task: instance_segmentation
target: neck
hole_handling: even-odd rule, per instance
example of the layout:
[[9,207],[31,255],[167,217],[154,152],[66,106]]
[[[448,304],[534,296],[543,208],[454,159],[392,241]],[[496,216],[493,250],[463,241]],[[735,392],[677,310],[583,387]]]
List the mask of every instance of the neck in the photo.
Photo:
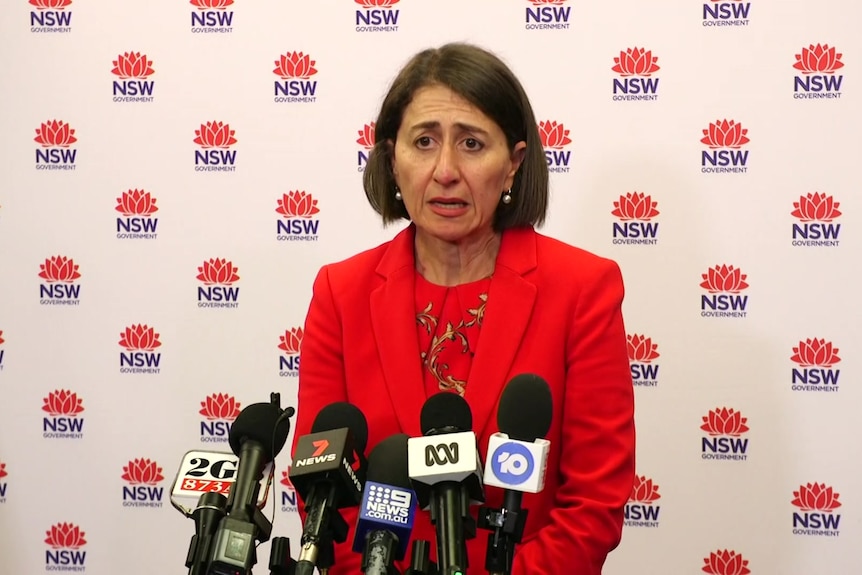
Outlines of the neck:
[[493,272],[501,241],[501,234],[489,230],[488,233],[476,238],[467,238],[458,242],[449,242],[427,235],[417,228],[415,239],[415,252],[416,268],[425,279],[437,285],[452,286],[476,281],[490,276]]

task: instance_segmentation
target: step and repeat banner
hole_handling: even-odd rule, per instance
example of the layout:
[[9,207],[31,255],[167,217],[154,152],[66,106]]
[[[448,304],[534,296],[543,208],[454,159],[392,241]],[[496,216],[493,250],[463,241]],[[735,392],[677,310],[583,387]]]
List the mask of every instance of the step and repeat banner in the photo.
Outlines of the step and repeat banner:
[[[181,573],[194,524],[172,508],[168,492],[186,450],[228,451],[227,431],[241,409],[279,392],[283,406],[294,405],[304,318],[318,267],[391,239],[400,226],[383,228],[364,198],[360,180],[375,136],[373,119],[390,81],[413,52],[450,41],[470,41],[497,52],[523,81],[536,111],[551,176],[552,204],[544,233],[619,261],[627,284],[625,312],[637,406],[638,462],[622,543],[606,562],[609,575],[847,575],[862,573],[862,468],[857,430],[860,390],[860,181],[857,164],[862,129],[860,3],[847,0],[661,1],[489,0],[6,0],[0,22],[2,173],[0,196],[0,570],[4,573],[81,572],[93,575]],[[285,478],[290,459],[286,449],[275,461],[275,485],[266,509],[277,534],[299,542],[298,499]],[[265,572],[270,550],[261,546],[257,571]]]

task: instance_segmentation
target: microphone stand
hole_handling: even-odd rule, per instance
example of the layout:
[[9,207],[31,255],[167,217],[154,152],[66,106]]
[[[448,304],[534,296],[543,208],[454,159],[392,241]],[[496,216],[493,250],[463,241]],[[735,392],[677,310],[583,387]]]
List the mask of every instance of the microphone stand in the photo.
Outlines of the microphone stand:
[[431,561],[431,555],[430,542],[425,540],[414,540],[412,544],[411,553],[411,563],[409,568],[405,571],[404,575],[439,575],[437,565]]
[[227,499],[223,494],[210,492],[202,494],[199,499],[198,504],[191,516],[195,520],[196,531],[191,540],[185,564],[189,569],[188,575],[207,575],[213,540],[220,521],[227,514]]
[[289,538],[283,537],[276,537],[272,539],[270,551],[270,561],[269,563],[270,575],[295,575],[296,565],[296,561],[291,558],[290,549],[290,542]]
[[528,510],[521,508],[523,493],[517,491],[505,490],[502,508],[481,507],[479,514],[479,527],[492,531],[488,536],[485,567],[490,575],[511,575],[515,545],[521,542],[527,517]]

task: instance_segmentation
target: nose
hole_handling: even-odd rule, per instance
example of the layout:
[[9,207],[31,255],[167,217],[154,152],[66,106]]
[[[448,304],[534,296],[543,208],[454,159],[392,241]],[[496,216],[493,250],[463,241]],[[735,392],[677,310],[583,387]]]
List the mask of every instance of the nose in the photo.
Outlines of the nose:
[[450,144],[445,144],[440,147],[434,172],[434,178],[436,182],[442,185],[449,185],[459,180],[458,160],[457,153],[454,145]]

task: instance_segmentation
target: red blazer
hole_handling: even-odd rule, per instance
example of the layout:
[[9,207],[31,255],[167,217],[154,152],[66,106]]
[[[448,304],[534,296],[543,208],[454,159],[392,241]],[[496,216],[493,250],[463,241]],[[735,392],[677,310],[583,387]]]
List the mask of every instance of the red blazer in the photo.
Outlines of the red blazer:
[[[635,446],[632,387],[621,308],[624,287],[617,264],[527,229],[505,230],[491,282],[485,314],[464,397],[470,406],[483,462],[490,434],[497,432],[496,415],[499,399],[507,381],[525,371],[540,375],[550,384],[554,405],[552,425],[547,436],[551,445],[544,491],[523,496],[523,505],[530,510],[522,543],[517,547],[513,575],[599,575],[606,556],[620,541],[624,508],[633,487]],[[400,432],[421,437],[419,414],[426,399],[415,320],[413,226],[409,226],[391,241],[339,263],[323,267],[316,278],[301,348],[296,436],[308,434],[317,412],[334,401],[349,401],[365,413],[369,428],[368,452],[383,438]],[[484,572],[488,531],[479,530],[476,538],[467,542],[470,573]],[[336,546],[336,566],[330,574],[359,573],[360,555],[350,552],[351,533],[347,544]],[[426,512],[418,512],[412,539],[426,539],[436,548],[434,529]],[[502,505],[502,489],[486,487],[487,505]],[[352,526],[357,518],[353,509],[344,515]]]

